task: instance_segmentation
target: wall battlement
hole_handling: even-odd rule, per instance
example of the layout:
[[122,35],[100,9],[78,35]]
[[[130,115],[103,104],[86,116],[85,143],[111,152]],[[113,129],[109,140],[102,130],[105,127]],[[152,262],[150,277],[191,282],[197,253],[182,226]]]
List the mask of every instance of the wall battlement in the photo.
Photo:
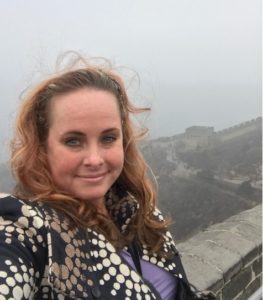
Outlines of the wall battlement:
[[245,300],[261,287],[262,281],[262,205],[257,206],[233,216],[221,223],[211,226],[204,231],[197,234],[183,243],[178,245],[178,249],[182,256],[182,260],[186,270],[190,282],[200,289],[212,289],[217,295],[217,300]]
[[259,117],[246,122],[244,122],[239,124],[225,129],[220,131],[215,132],[215,137],[221,140],[221,141],[225,141],[242,135],[257,129],[257,128],[261,128],[262,123],[262,119],[263,118]]
[[192,126],[186,129],[184,133],[179,134],[169,137],[165,137],[159,138],[155,140],[150,141],[151,147],[175,147],[177,144],[184,148],[185,151],[190,150],[196,149],[198,147],[209,147],[217,145],[218,142],[222,142],[230,140],[261,128],[262,124],[262,117],[257,118],[253,119],[219,131],[215,132],[214,127],[202,126]]

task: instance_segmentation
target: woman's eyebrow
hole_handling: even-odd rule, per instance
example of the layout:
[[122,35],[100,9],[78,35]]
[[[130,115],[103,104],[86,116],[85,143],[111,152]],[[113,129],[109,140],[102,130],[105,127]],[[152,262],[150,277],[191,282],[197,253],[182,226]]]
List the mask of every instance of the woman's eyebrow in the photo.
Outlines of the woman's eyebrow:
[[68,131],[64,133],[63,132],[62,136],[71,135],[79,136],[83,136],[86,135],[82,132],[78,131]]
[[120,129],[118,128],[110,128],[103,130],[102,133],[115,132],[119,133],[120,131]]
[[[85,136],[85,133],[81,132],[82,131],[73,130],[72,131],[68,131],[62,134],[62,136],[72,135],[77,136]],[[112,127],[114,128],[108,128],[102,131],[102,134],[107,133],[113,132],[120,133],[121,130],[118,128]]]

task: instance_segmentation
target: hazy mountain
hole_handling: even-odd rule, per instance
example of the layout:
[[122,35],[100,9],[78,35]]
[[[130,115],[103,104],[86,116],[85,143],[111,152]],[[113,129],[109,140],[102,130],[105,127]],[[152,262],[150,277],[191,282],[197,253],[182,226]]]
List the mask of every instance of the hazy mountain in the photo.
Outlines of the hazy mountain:
[[[172,230],[178,240],[182,240],[213,223],[222,221],[228,217],[256,205],[261,202],[262,181],[262,169],[261,118],[254,121],[242,124],[218,134],[209,128],[192,128],[193,137],[189,139],[189,135],[184,134],[169,138],[155,140],[143,145],[142,149],[145,157],[157,178],[159,190],[159,203],[163,210],[173,218]],[[207,136],[208,130],[210,134],[208,140]]]

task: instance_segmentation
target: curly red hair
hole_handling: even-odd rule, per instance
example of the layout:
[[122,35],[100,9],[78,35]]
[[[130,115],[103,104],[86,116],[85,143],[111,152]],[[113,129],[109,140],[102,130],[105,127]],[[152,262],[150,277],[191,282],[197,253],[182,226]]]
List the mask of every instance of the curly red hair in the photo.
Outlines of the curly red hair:
[[[17,183],[14,193],[18,198],[44,202],[57,209],[63,211],[75,225],[85,227],[89,226],[105,234],[118,249],[135,238],[139,241],[147,244],[152,251],[160,251],[163,240],[163,233],[167,226],[167,222],[159,223],[153,216],[153,210],[156,204],[156,190],[147,174],[147,166],[137,146],[138,138],[144,136],[145,131],[136,135],[130,115],[136,113],[148,111],[150,108],[137,108],[130,103],[123,81],[119,75],[111,69],[85,65],[80,68],[68,70],[61,72],[42,82],[26,96],[20,108],[17,118],[14,137],[11,143],[11,168]],[[121,174],[114,185],[124,187],[136,198],[140,205],[138,213],[132,224],[125,239],[111,220],[107,220],[102,216],[88,203],[59,192],[54,184],[47,161],[45,145],[49,130],[49,106],[55,96],[61,95],[85,87],[108,91],[115,95],[118,101],[123,127],[123,144],[125,156],[124,166]]]

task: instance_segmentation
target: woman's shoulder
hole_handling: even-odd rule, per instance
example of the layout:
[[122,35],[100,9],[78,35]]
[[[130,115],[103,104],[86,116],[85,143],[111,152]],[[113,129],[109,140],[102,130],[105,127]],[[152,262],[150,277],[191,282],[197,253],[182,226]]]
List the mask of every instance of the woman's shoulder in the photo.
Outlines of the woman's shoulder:
[[53,230],[59,231],[61,226],[68,229],[70,228],[70,222],[67,216],[61,211],[54,208],[48,204],[41,201],[35,201],[28,199],[27,200],[18,198],[13,195],[6,195],[0,199],[0,222],[10,220],[8,221],[16,222],[18,221],[27,224],[31,224],[37,229],[43,228],[45,227],[48,231]]
[[8,195],[0,196],[0,220],[7,220],[15,222],[20,222],[25,225],[29,223],[29,219],[36,228],[41,228],[44,224],[45,216],[41,208],[39,203],[34,202],[27,200],[23,200],[16,197],[12,195]]

